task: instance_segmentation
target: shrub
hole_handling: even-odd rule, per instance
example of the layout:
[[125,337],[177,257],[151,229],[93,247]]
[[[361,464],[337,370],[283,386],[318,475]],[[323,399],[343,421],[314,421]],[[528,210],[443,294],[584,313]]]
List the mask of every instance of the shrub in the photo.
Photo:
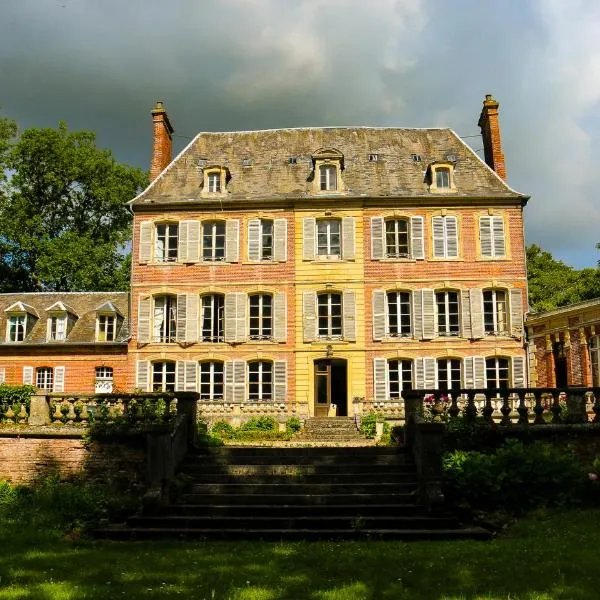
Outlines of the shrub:
[[462,416],[447,419],[446,429],[444,435],[444,446],[446,450],[476,450],[486,452],[493,451],[502,445],[504,440],[499,431],[498,426],[480,417],[473,421],[469,420]]
[[260,416],[251,418],[240,426],[239,430],[247,432],[247,431],[270,432],[277,431],[277,422],[274,417],[268,416]]
[[296,416],[292,416],[287,419],[286,424],[286,430],[293,434],[300,431],[302,425],[300,419]]
[[212,435],[224,440],[232,439],[235,435],[235,431],[233,427],[229,423],[225,421],[216,421],[212,426],[210,432]]
[[378,421],[378,416],[376,412],[372,411],[362,416],[360,423],[360,432],[364,435],[369,439],[374,439],[376,436],[376,424]]
[[22,403],[26,409],[29,412],[31,397],[35,392],[35,388],[30,385],[9,385],[4,383],[0,385],[0,418],[2,418],[10,406],[16,415],[20,411]]

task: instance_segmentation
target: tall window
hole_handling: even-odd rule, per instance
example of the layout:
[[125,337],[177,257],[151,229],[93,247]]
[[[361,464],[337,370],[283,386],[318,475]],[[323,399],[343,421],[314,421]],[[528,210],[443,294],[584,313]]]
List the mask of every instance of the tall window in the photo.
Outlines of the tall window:
[[508,330],[506,292],[503,290],[485,290],[483,293],[484,315],[484,327],[486,335],[506,335]]
[[224,396],[224,381],[223,362],[213,361],[200,363],[200,400],[223,400]]
[[272,363],[265,361],[257,361],[248,363],[249,400],[271,400],[273,397],[273,376]]
[[169,362],[166,361],[162,362],[156,362],[152,364],[152,391],[173,392],[175,391],[175,379],[176,367],[174,362]]
[[250,296],[249,300],[250,306],[249,338],[255,340],[268,339],[272,339],[272,296],[268,294],[256,294]]
[[104,342],[114,341],[116,336],[116,322],[117,320],[115,315],[98,315],[97,322],[97,341]]
[[435,179],[437,188],[450,188],[450,169],[446,167],[437,167],[435,170]]
[[394,337],[406,337],[411,335],[411,318],[410,295],[408,292],[387,292],[387,317],[388,335]]
[[480,217],[480,234],[481,256],[487,258],[504,258],[506,254],[505,240],[504,221],[502,216],[498,215],[496,216],[484,216]]
[[589,346],[590,356],[591,360],[592,376],[592,386],[600,386],[600,336],[594,336],[590,339]]
[[95,372],[95,393],[111,393],[113,389],[113,369],[110,367],[101,366],[103,367],[96,367]]
[[338,293],[326,293],[318,295],[318,336],[327,339],[339,339],[342,335],[342,295]]
[[211,342],[222,342],[224,338],[224,296],[220,294],[210,294],[202,297],[202,341]]
[[261,260],[273,260],[273,221],[267,220],[260,220],[260,249],[259,253]]
[[333,191],[337,190],[337,167],[332,165],[322,165],[319,167],[320,179],[320,189],[323,191]]
[[156,225],[155,250],[155,260],[158,262],[173,262],[177,261],[178,243],[178,224],[170,223]]
[[432,219],[432,228],[433,254],[434,258],[458,258],[458,222],[456,216],[450,215],[448,216],[434,216]]
[[459,304],[458,293],[454,291],[445,291],[441,292],[436,292],[437,322],[439,336],[458,336],[460,328],[459,323]]
[[505,358],[499,358],[495,357],[486,359],[486,377],[487,389],[491,389],[495,388],[506,389],[509,385],[509,360]]
[[49,367],[41,367],[36,370],[36,387],[41,390],[52,391],[53,387],[54,376],[53,369]]
[[401,397],[401,392],[404,390],[410,390],[413,388],[412,377],[412,361],[408,360],[388,360],[388,397],[397,399]]
[[13,315],[9,317],[8,322],[8,333],[7,337],[9,342],[21,342],[25,340],[27,329],[27,317],[26,313],[21,315]]
[[212,193],[217,193],[221,191],[221,172],[211,172],[207,176],[208,191]]
[[460,389],[461,385],[461,361],[458,359],[438,359],[437,364],[437,369],[438,389],[442,391],[450,391]]
[[225,259],[225,222],[221,221],[211,221],[202,223],[202,258],[206,261],[221,261]]
[[337,219],[322,219],[317,221],[317,255],[322,256],[341,256],[341,237],[340,233],[341,225],[341,221]]
[[176,296],[164,295],[166,296],[156,296],[154,299],[154,319],[153,323],[154,327],[153,342],[170,343],[176,342],[176,324],[177,302]]
[[49,341],[63,341],[66,339],[67,327],[67,315],[59,315],[50,317],[49,321],[48,336]]
[[386,241],[386,258],[405,258],[409,257],[409,228],[407,219],[391,219],[385,221]]

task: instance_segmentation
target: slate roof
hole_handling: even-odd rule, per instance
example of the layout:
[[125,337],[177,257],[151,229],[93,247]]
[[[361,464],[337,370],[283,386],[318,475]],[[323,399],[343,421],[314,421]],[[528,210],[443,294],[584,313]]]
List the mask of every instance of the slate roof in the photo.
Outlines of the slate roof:
[[[129,203],[135,207],[146,203],[201,202],[212,201],[201,189],[203,167],[218,165],[227,169],[231,176],[227,186],[227,199],[264,200],[307,197],[312,194],[313,155],[323,149],[335,149],[343,154],[343,180],[347,190],[333,194],[338,197],[359,197],[382,198],[391,197],[440,198],[440,194],[431,194],[425,179],[425,172],[429,164],[448,161],[449,156],[455,160],[454,179],[459,197],[528,199],[513,190],[501,179],[450,129],[439,128],[423,129],[357,127],[332,127],[328,128],[306,128],[216,133],[199,133],[149,187]],[[380,161],[369,162],[369,154],[379,154]],[[289,157],[296,157],[296,165],[289,164]],[[412,159],[413,153],[421,157],[420,163]]]
[[[38,293],[10,293],[0,294],[0,345],[7,346],[16,346],[26,344],[41,344],[52,346],[71,344],[94,343],[101,345],[119,343],[126,343],[129,336],[128,319],[129,296],[127,292],[69,292],[63,293],[42,292]],[[6,309],[20,302],[32,310],[33,314],[37,315],[38,319],[23,342],[6,342],[7,320]],[[50,315],[47,309],[56,309],[56,303],[61,303],[77,318],[65,341],[47,341],[47,321]],[[122,317],[121,324],[116,333],[116,338],[114,342],[95,342],[95,333],[97,309],[101,308],[105,310],[108,302],[112,303]]]

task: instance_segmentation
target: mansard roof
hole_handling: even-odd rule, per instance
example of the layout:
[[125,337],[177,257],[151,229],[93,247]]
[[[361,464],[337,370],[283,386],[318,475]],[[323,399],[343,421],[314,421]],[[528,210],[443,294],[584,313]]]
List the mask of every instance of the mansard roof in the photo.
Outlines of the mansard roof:
[[224,195],[227,200],[265,200],[307,198],[316,193],[311,183],[315,161],[325,154],[340,159],[344,189],[331,195],[340,198],[389,198],[440,199],[439,194],[431,194],[425,175],[428,165],[438,162],[453,163],[457,197],[526,201],[527,197],[513,190],[468,146],[450,129],[439,128],[421,129],[358,127],[332,127],[328,128],[306,128],[217,133],[201,132],[142,193],[130,202],[133,208],[155,204],[213,202],[202,190],[203,170],[208,165],[218,165],[229,170],[231,176]]
[[[23,342],[10,343],[11,346],[26,344],[47,344],[47,320],[50,316],[54,316],[59,312],[69,313],[77,317],[69,333],[66,341],[60,344],[86,344],[95,343],[96,329],[96,319],[99,311],[104,314],[110,311],[104,310],[109,306],[115,309],[116,314],[123,317],[114,343],[127,343],[128,334],[128,316],[129,296],[127,292],[41,292],[37,293],[10,293],[0,294],[0,345],[4,344],[6,329],[6,322],[12,312],[28,312],[36,316],[37,320]],[[27,307],[22,311],[16,310],[20,306]]]

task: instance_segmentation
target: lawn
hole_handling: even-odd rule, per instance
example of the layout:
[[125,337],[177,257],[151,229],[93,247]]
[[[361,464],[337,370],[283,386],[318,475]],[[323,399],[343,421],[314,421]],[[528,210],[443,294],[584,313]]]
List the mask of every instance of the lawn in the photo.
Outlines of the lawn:
[[0,600],[50,600],[186,598],[197,600],[361,600],[366,599],[485,600],[591,600],[600,597],[600,509],[593,510],[538,513],[520,521],[506,535],[491,542],[326,542],[322,543],[196,542],[129,543],[84,540],[57,534],[26,521],[0,523]]

